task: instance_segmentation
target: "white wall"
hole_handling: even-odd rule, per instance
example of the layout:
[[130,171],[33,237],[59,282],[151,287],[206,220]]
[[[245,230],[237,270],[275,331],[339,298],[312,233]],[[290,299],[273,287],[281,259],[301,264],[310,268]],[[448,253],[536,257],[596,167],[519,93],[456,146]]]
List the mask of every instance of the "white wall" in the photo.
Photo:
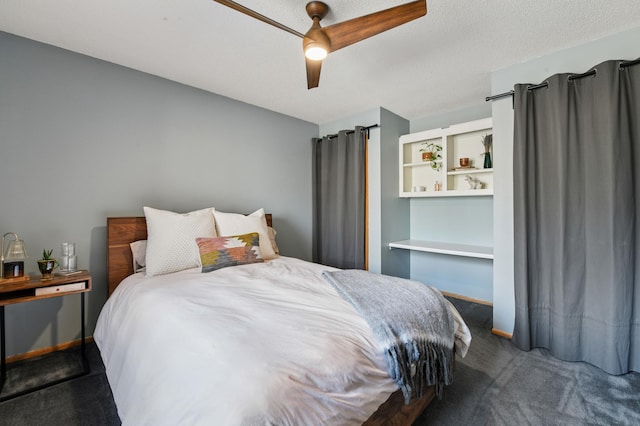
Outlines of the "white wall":
[[[513,331],[515,308],[514,296],[513,265],[513,171],[511,166],[513,153],[513,113],[511,99],[507,98],[493,102],[494,156],[496,162],[510,166],[494,169],[494,287],[493,291],[494,305],[494,328],[509,333]],[[492,94],[498,94],[512,90],[514,85],[520,83],[529,83],[536,84],[553,74],[570,72],[581,73],[602,62],[613,59],[621,59],[628,60],[640,57],[640,27],[591,42],[579,46],[554,53],[500,70],[492,72]]]
[[515,312],[514,303],[513,234],[513,118],[512,97],[497,100],[492,102],[493,130],[493,145],[494,161],[502,166],[494,169],[494,232],[493,293],[493,328],[511,334]]

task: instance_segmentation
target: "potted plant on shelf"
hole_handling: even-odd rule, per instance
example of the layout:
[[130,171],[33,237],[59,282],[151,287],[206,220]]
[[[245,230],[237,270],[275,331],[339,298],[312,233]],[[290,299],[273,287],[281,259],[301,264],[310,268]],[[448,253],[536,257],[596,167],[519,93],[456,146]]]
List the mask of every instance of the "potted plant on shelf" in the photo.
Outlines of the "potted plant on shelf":
[[48,250],[44,249],[42,255],[42,259],[37,261],[39,270],[42,275],[42,280],[48,280],[53,278],[53,273],[54,269],[58,266],[57,260],[51,257],[53,250]]
[[431,162],[431,168],[436,171],[440,170],[442,166],[442,155],[441,157],[442,146],[433,142],[429,143],[422,143],[423,147],[418,151],[422,152],[422,160]]

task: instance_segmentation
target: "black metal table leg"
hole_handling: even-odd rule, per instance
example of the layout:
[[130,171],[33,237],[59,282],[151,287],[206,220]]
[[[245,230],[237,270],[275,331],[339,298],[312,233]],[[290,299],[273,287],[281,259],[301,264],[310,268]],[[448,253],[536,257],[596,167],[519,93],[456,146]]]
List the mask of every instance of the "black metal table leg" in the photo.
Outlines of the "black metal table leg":
[[5,322],[5,309],[4,305],[0,307],[0,330],[1,334],[0,343],[0,393],[3,387],[6,380],[6,352],[5,341],[6,337]]
[[81,293],[81,350],[83,366],[83,375],[90,373],[90,366],[88,360],[86,349],[85,334],[85,293]]

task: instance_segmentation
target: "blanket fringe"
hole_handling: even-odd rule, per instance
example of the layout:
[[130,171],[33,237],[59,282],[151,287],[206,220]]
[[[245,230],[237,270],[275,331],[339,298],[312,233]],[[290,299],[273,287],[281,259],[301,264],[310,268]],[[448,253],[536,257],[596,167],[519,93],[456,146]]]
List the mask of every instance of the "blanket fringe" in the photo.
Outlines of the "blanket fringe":
[[409,404],[412,397],[418,398],[422,397],[426,389],[431,386],[435,386],[436,396],[441,400],[444,386],[452,383],[453,373],[453,350],[444,346],[424,341],[412,341],[386,349],[391,376],[398,384],[403,393],[405,404]]

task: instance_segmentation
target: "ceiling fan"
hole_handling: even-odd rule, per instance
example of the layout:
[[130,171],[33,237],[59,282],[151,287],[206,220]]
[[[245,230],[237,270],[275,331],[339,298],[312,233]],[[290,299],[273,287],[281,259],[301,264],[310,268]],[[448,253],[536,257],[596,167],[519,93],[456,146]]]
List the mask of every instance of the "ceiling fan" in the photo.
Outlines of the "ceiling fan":
[[306,10],[313,23],[311,27],[305,35],[292,29],[231,0],[213,0],[219,3],[288,32],[303,39],[303,48],[305,55],[308,89],[318,87],[322,62],[325,57],[330,53],[408,22],[423,16],[427,13],[426,0],[414,1],[325,27],[320,27],[320,21],[329,13],[329,8],[325,3],[318,1],[311,1],[306,6]]

